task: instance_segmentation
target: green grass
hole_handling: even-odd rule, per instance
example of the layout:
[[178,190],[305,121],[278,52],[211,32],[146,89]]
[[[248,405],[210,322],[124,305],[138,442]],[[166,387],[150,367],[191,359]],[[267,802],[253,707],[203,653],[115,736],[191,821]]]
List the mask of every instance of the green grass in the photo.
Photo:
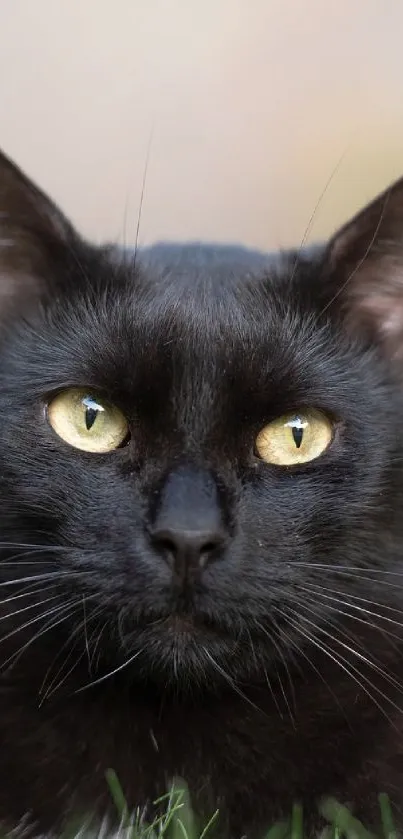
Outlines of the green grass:
[[[214,839],[214,829],[219,813],[215,812],[201,830],[197,829],[196,820],[192,811],[189,793],[184,783],[179,781],[174,783],[170,792],[155,802],[156,806],[164,804],[163,814],[150,823],[145,823],[141,817],[131,818],[123,790],[114,771],[109,769],[106,774],[108,785],[119,816],[122,828],[126,831],[127,839]],[[398,834],[395,828],[391,804],[386,794],[379,794],[380,821],[383,827],[381,837],[376,837],[342,805],[330,798],[323,802],[320,811],[328,826],[321,835],[321,839],[398,839]],[[261,839],[304,839],[304,821],[302,805],[294,804],[289,820],[275,823]]]
[[[95,839],[99,837],[115,839],[215,839],[215,826],[219,815],[218,809],[200,830],[191,806],[189,793],[185,784],[180,781],[175,781],[170,792],[153,802],[159,814],[153,821],[147,821],[141,813],[130,811],[123,791],[116,773],[111,769],[106,772],[106,780],[118,816],[119,826],[118,830],[103,829],[99,831],[93,827],[91,818],[75,819],[59,839]],[[321,831],[319,839],[399,839],[399,835],[395,828],[391,805],[387,795],[379,794],[380,820],[382,831],[380,837],[376,836],[351,814],[347,808],[341,805],[334,799],[328,798],[319,809],[327,826]],[[277,822],[263,835],[261,839],[305,839],[303,809],[299,804],[295,804],[288,820]],[[0,839],[6,839],[5,835],[0,833]]]

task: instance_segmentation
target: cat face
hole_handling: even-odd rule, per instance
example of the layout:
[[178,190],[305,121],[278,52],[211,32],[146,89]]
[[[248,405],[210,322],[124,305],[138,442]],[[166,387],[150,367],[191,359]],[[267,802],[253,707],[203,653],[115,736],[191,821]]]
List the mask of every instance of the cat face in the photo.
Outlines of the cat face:
[[277,662],[328,642],[329,627],[349,624],[358,639],[365,619],[364,601],[376,602],[379,616],[398,600],[396,575],[403,545],[401,510],[403,487],[400,358],[403,299],[400,290],[400,237],[403,230],[402,183],[359,215],[326,246],[311,252],[269,256],[242,249],[199,245],[157,246],[132,253],[86,245],[49,201],[4,158],[0,166],[1,234],[0,438],[1,618],[0,640],[6,666],[36,653],[49,665],[55,649],[74,650],[76,688],[118,672],[127,680],[149,679],[189,689],[264,679]]

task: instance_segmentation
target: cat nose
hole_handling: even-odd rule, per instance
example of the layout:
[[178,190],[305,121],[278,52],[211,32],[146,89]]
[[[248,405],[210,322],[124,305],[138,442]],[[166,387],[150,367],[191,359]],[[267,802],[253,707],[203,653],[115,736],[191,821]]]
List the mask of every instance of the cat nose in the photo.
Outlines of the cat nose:
[[183,579],[187,574],[203,570],[210,562],[218,557],[224,542],[224,535],[218,530],[188,530],[180,528],[163,528],[153,532],[153,543],[173,569],[178,578]]
[[150,534],[153,546],[171,568],[177,581],[183,581],[187,576],[197,577],[207,565],[221,556],[228,536],[224,523],[223,512],[215,479],[210,473],[202,469],[181,466],[171,471],[166,478],[159,494],[156,507],[153,512]]

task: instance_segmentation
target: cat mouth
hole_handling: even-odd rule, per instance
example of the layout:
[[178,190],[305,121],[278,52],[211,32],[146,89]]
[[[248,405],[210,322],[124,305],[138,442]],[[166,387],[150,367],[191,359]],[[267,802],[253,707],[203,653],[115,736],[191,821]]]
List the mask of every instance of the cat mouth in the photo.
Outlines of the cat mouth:
[[180,611],[162,615],[157,619],[143,625],[143,628],[147,631],[157,631],[158,635],[173,639],[180,639],[181,641],[192,640],[199,637],[206,641],[209,639],[216,639],[227,637],[229,633],[227,628],[210,618],[186,612],[178,612]]
[[176,634],[183,634],[194,633],[198,628],[195,619],[190,615],[172,614],[162,620],[161,626]]

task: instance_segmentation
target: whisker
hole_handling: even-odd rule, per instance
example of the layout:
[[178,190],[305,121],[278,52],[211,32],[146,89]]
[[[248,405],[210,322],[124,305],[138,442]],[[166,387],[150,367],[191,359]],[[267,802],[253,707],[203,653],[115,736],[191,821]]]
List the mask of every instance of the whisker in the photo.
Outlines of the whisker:
[[[48,686],[47,684],[48,678],[54,666],[69,643],[73,640],[74,636],[77,632],[77,626],[69,635],[67,639],[63,644],[49,666],[45,674],[43,681],[38,691],[38,695],[41,697],[40,706],[42,705],[48,694],[48,691],[64,668],[66,661],[68,661],[71,655],[72,649],[69,653],[58,670],[54,678]],[[45,694],[43,697],[42,695],[47,685],[47,689]],[[78,629],[82,629],[80,624]]]
[[[336,573],[362,572],[386,575],[403,576],[403,571],[387,571],[383,569],[355,566],[343,566],[339,564],[335,566],[331,564],[325,563],[304,562],[297,560],[292,562],[293,566],[308,568],[312,569],[313,568],[321,570],[327,570]],[[375,581],[379,584],[379,579]]]
[[16,557],[21,556],[25,556],[30,554],[21,553],[20,555],[15,555],[11,560],[6,559],[0,560],[0,569],[5,566],[16,566],[18,567],[28,565],[33,566],[42,565],[53,565],[50,559],[21,560]]
[[[366,627],[369,627],[379,633],[395,651],[401,655],[401,649],[402,637],[397,635],[389,630],[382,627],[377,624],[360,617],[356,614],[352,614],[345,610],[339,608],[337,614],[339,614]],[[347,637],[353,638],[350,634],[343,630],[343,634]],[[395,642],[395,641],[399,642],[399,647]],[[337,631],[341,631],[339,626]]]
[[[69,669],[65,672],[60,680],[55,684],[56,679],[52,680],[52,681],[48,689],[41,699],[39,703],[40,708],[44,703],[47,700],[66,682],[69,676],[74,670],[78,665],[84,656],[86,654],[82,651],[78,657],[73,663]],[[66,664],[69,660],[74,649],[73,647],[68,656],[59,670],[57,675],[59,675],[63,670]]]
[[253,701],[249,699],[239,687],[229,674],[217,663],[214,658],[210,653],[204,645],[203,648],[203,652],[217,671],[227,682],[237,695],[241,698],[256,711],[261,714],[266,715],[263,710],[256,705]]
[[69,550],[68,546],[57,545],[53,545],[35,544],[20,542],[0,542],[0,548],[26,548],[45,552],[50,550],[52,551],[62,551]]
[[[394,619],[374,611],[339,598],[327,594],[322,591],[315,590],[315,596],[320,597],[325,600],[339,604],[343,607],[352,609],[367,615],[403,629],[403,622]],[[356,615],[345,612],[338,608],[338,613],[343,614],[354,619],[358,620],[367,625],[371,625],[375,628],[378,628],[376,624],[372,624]],[[313,594],[310,590],[304,586],[301,586],[301,591],[305,591],[309,594]],[[398,635],[392,635],[398,640],[402,640]],[[400,612],[401,610],[393,609],[393,611]],[[378,603],[373,605],[381,606],[383,605]],[[369,603],[372,601],[365,601]]]
[[67,577],[65,576],[71,577],[71,571],[64,571],[57,570],[45,574],[37,575],[31,575],[27,577],[22,577],[11,580],[4,581],[0,583],[0,587],[5,587],[13,585],[17,585],[26,582],[31,582],[35,581],[52,579],[56,578]]
[[348,148],[345,148],[335,165],[322,190],[317,200],[310,217],[296,255],[294,264],[290,279],[292,283],[299,264],[300,256],[310,232],[319,208],[328,190],[346,155]]
[[117,674],[128,666],[136,659],[137,659],[144,650],[140,650],[130,657],[120,665],[97,679],[93,680],[75,691],[74,694],[80,693],[96,685],[101,683]]
[[[296,713],[296,697],[295,693],[294,686],[287,662],[282,649],[280,645],[277,643],[275,638],[273,638],[273,643],[280,657],[282,663],[284,667],[286,674],[290,687],[290,689],[294,711]],[[291,721],[295,729],[295,719],[289,703],[279,673],[278,675],[278,679],[280,686],[289,714]],[[277,667],[276,670],[277,673]]]
[[[106,620],[100,630],[98,634],[97,639],[93,648],[91,659],[91,672],[93,666],[96,671],[98,669],[101,652],[100,644],[103,633],[108,625],[108,621]],[[95,657],[98,647],[99,647],[97,660],[95,664]]]
[[[348,723],[348,719],[345,713],[345,711],[337,696],[319,669],[312,661],[304,650],[296,641],[292,636],[285,632],[284,628],[282,627],[281,631],[289,644],[296,649],[297,655],[305,659],[310,667],[320,679],[334,700],[337,706]],[[288,617],[286,613],[276,607],[276,611],[288,624]]]
[[57,586],[53,583],[46,586],[41,586],[39,583],[35,588],[31,588],[21,593],[16,594],[6,598],[0,601],[0,607],[7,603],[23,598],[33,595],[37,595],[44,591],[48,591]]
[[[399,614],[403,614],[403,609],[399,609],[358,595],[353,594],[349,592],[348,593],[332,588],[327,585],[326,586],[305,581],[301,589],[315,589],[315,594],[317,593],[324,596],[328,599],[333,599],[337,601],[337,598],[331,597],[327,593],[325,596],[324,591],[344,597],[348,596],[349,600],[354,600],[378,607]],[[356,606],[357,609],[362,607]],[[352,608],[355,604],[351,604]]]
[[9,669],[17,663],[24,653],[31,645],[48,631],[59,625],[73,615],[77,605],[77,602],[72,605],[71,603],[63,607],[60,607],[59,614],[63,614],[64,616],[55,621],[51,621],[43,627],[18,650],[2,663],[1,667]]
[[[385,628],[381,623],[368,620],[368,617],[362,617],[355,612],[352,613],[348,611],[348,608],[354,608],[354,605],[340,599],[337,609],[336,615],[341,615],[348,618],[348,619],[377,631],[398,654],[401,655],[402,636],[392,632],[389,628]],[[359,611],[371,617],[379,618],[381,621],[389,619],[370,610],[362,609],[359,607],[355,607]],[[315,597],[322,597],[321,592],[315,592]],[[397,625],[403,628],[403,623]],[[327,599],[326,595],[322,596]]]
[[140,197],[139,207],[135,238],[133,261],[133,271],[135,271],[138,251],[139,237],[140,227],[143,209],[144,200],[146,183],[148,172],[150,159],[153,134],[153,127],[150,133],[146,154],[146,157],[143,175]]
[[89,674],[91,677],[91,661],[90,657],[88,641],[87,626],[86,608],[85,601],[85,594],[82,598],[83,612],[83,622],[85,641],[85,645],[88,662],[89,670]]
[[[349,661],[340,653],[332,649],[332,653],[340,659],[353,671],[358,674],[360,678],[364,680],[370,687],[378,693],[398,711],[402,712],[401,708],[376,685],[373,684],[368,677],[364,674],[353,664]],[[379,668],[376,667],[361,654],[353,648],[350,648],[330,633],[303,616],[299,614],[299,618],[310,625],[315,632],[321,632],[356,656],[370,666],[377,673]],[[399,689],[402,693],[402,686],[393,677],[381,670],[380,674],[396,689]],[[316,641],[318,641],[316,634],[315,636]],[[375,701],[374,696],[372,701]]]
[[[5,641],[32,625],[43,619],[48,616],[60,610],[60,605],[58,605],[49,610],[43,614],[35,617],[9,632],[7,634],[0,637],[0,644]],[[70,606],[73,603],[82,602],[80,601],[70,601]]]
[[[284,667],[290,687],[294,712],[296,711],[296,699],[294,687],[289,668],[281,646],[280,638],[277,640],[271,633],[262,626],[260,622],[256,622],[256,625],[259,630],[263,632],[273,645]],[[295,729],[295,719],[289,702],[279,673],[276,667],[276,673],[281,692],[285,702],[289,716]],[[268,682],[269,688],[274,699],[274,693],[270,683]],[[266,681],[268,681],[268,675],[265,668],[265,673]],[[278,708],[281,717],[283,716]],[[275,698],[276,705],[277,707],[277,701]]]
[[[289,619],[289,623],[304,639],[309,641],[345,672],[360,688],[378,708],[392,726],[397,730],[396,725],[376,698],[352,671],[357,668],[348,669],[352,666],[343,657],[331,650],[326,645],[319,642],[317,638],[301,628],[301,626]],[[394,706],[400,713],[402,709],[398,706],[378,689],[382,696]],[[376,689],[369,680],[368,681],[372,689]]]
[[37,602],[23,607],[12,612],[8,613],[4,615],[0,615],[0,622],[19,615],[29,610],[36,609],[40,606],[44,605],[49,602],[56,599],[60,599],[60,594],[55,594],[50,597],[45,599],[46,600],[41,600],[40,604]]
[[[52,687],[64,668],[66,663],[70,658],[74,648],[74,646],[70,651],[66,659],[65,659],[53,678],[50,683],[48,683],[50,674],[66,647],[76,638],[83,628],[83,621],[81,621],[70,633],[68,637],[61,647],[48,668],[38,693],[41,696],[44,692],[46,687],[46,692],[42,698],[41,703],[47,699],[54,691]],[[89,621],[98,616],[102,610],[102,606],[100,606],[90,615]],[[77,662],[82,659],[84,653],[81,654]]]
[[[298,618],[309,623],[319,632],[325,635],[340,646],[355,656],[384,678],[389,684],[397,689],[403,696],[403,686],[398,680],[385,670],[372,659],[370,659],[353,647],[345,643],[335,635],[331,633],[322,626],[315,624],[304,615],[300,614]],[[338,632],[351,641],[356,640],[343,630],[338,627]],[[304,608],[317,617],[320,617],[314,609],[310,608],[304,603]],[[362,673],[361,676],[365,678]]]
[[[100,634],[98,631],[99,623],[92,631],[88,639],[88,645],[90,656],[88,663],[88,667],[89,675],[92,676],[92,669],[94,661],[94,656],[97,647],[100,640]],[[89,616],[88,620],[91,621],[98,617],[103,611],[103,606],[98,609]],[[95,636],[98,637],[93,647],[93,650],[91,654],[91,645]],[[104,626],[105,629],[105,623]]]
[[280,707],[279,700],[278,702],[277,696],[271,681],[266,668],[263,664],[263,670],[266,682],[275,705],[277,711],[281,720],[284,720],[284,715]]
[[[248,635],[255,663],[256,669],[263,665],[263,669],[265,677],[266,682],[280,718],[283,719],[283,714],[279,705],[276,694],[273,687],[265,666],[258,661],[251,633],[248,627],[246,630]],[[271,641],[271,636],[267,633],[266,633],[270,639]]]

